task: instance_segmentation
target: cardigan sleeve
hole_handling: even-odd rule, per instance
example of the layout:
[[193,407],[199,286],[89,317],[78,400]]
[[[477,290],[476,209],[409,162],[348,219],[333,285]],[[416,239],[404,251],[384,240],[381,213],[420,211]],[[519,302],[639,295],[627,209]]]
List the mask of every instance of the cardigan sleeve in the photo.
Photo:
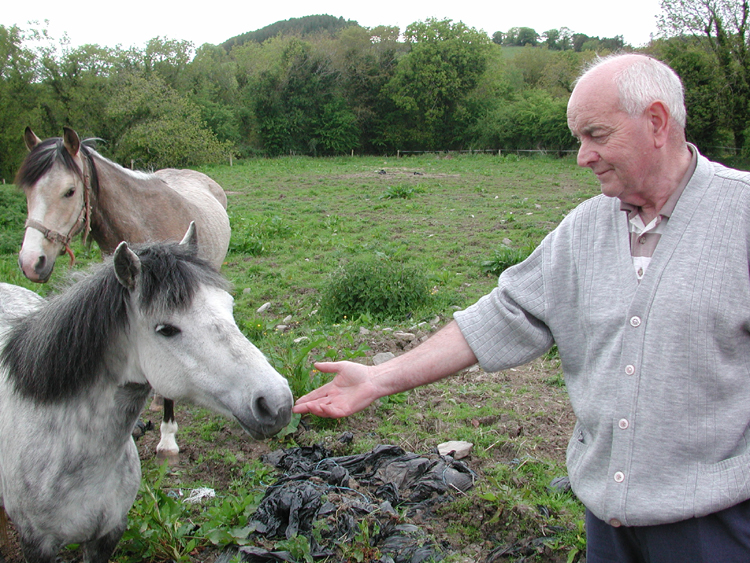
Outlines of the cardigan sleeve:
[[500,275],[497,287],[465,310],[456,312],[454,317],[483,369],[493,372],[526,363],[547,351],[554,343],[551,332],[543,320],[545,308],[545,294],[543,270],[544,256],[550,241],[546,240],[525,261],[506,270]]

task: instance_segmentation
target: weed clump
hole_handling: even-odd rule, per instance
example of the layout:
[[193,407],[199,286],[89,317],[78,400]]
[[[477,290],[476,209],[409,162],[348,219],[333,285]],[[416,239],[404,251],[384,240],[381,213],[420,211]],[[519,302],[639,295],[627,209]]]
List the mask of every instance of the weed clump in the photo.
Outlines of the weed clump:
[[483,273],[487,275],[499,276],[504,270],[525,260],[530,255],[533,250],[532,248],[514,249],[503,246],[500,250],[496,250],[492,259],[482,261],[480,265]]
[[394,261],[380,258],[360,259],[348,264],[331,277],[322,292],[319,311],[322,317],[330,322],[338,322],[347,319],[355,319],[365,316],[377,321],[408,319],[418,309],[427,305],[431,297],[430,285],[425,275],[419,270]]

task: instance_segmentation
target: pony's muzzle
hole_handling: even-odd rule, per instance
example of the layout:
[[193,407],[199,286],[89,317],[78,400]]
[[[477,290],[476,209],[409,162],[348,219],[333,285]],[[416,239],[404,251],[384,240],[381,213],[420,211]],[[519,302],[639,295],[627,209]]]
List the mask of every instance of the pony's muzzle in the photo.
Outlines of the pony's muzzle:
[[286,426],[291,421],[293,398],[290,390],[287,388],[279,391],[260,394],[253,399],[250,406],[252,422],[246,422],[237,417],[244,429],[256,439],[264,439],[273,436]]

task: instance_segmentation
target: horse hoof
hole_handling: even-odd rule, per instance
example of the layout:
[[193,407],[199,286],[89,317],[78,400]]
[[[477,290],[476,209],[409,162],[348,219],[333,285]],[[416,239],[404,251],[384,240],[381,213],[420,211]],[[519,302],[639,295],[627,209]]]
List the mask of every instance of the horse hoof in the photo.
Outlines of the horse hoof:
[[156,459],[161,463],[167,462],[171,466],[177,465],[179,462],[179,452],[165,451],[156,451]]

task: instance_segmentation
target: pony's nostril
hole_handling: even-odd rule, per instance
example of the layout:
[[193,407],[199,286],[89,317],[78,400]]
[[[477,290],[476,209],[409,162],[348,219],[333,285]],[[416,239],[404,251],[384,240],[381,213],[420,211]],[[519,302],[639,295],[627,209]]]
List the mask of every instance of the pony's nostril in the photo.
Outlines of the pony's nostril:
[[275,414],[269,406],[265,396],[261,396],[255,400],[254,409],[255,414],[258,420],[266,422],[275,419]]
[[35,266],[35,270],[38,274],[39,273],[44,271],[46,266],[46,257],[45,255],[41,255],[38,259],[36,264]]

